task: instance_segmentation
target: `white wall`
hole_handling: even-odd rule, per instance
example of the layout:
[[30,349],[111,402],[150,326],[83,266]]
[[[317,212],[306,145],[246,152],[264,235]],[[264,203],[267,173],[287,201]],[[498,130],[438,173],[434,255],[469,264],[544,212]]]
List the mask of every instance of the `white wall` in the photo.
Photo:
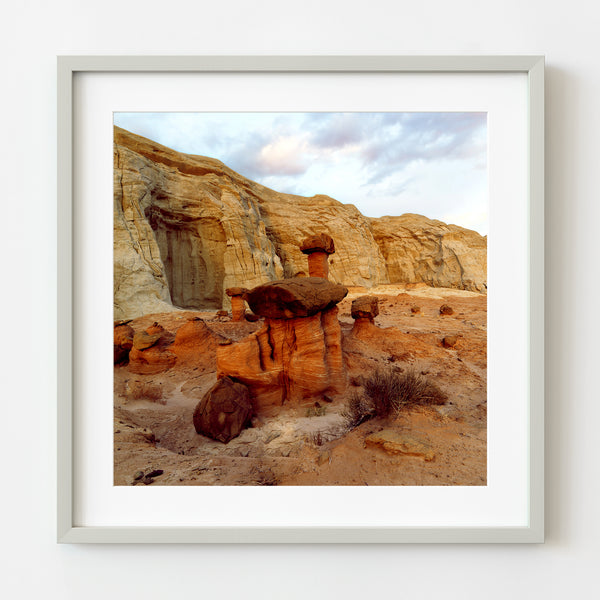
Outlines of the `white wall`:
[[[221,2],[96,0],[21,1],[3,4],[0,20],[2,80],[0,161],[2,176],[2,313],[2,459],[0,463],[2,527],[0,586],[8,598],[169,598],[182,596],[268,598],[401,596],[459,598],[592,597],[597,591],[594,551],[600,538],[598,449],[599,397],[596,376],[599,341],[598,308],[597,224],[600,220],[597,184],[600,123],[599,9],[590,0],[409,1],[379,0],[227,1]],[[56,83],[55,54],[90,54],[287,54],[426,54],[447,53],[545,54],[547,58],[547,491],[547,543],[542,546],[209,547],[195,546],[58,546],[55,542],[55,337]]]

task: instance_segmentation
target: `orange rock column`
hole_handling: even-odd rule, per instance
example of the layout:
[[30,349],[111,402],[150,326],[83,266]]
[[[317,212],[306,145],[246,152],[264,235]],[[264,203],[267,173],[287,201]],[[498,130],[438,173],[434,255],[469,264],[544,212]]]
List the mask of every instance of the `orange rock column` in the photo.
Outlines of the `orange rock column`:
[[329,270],[328,255],[335,253],[335,248],[333,240],[328,234],[319,234],[305,239],[300,245],[300,249],[303,253],[308,255],[308,260],[309,276],[327,279]]
[[232,321],[243,321],[245,317],[245,303],[244,296],[247,292],[246,288],[235,287],[226,289],[226,293],[231,299]]
[[319,277],[327,279],[329,270],[328,255],[329,254],[319,251],[308,254],[308,259],[309,277]]

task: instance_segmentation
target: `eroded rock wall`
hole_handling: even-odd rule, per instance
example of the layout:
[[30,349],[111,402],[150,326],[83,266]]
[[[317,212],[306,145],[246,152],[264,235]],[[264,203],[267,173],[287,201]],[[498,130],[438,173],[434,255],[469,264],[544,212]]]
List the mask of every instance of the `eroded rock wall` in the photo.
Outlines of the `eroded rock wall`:
[[230,306],[225,288],[239,286],[251,288],[272,280],[308,274],[307,258],[299,249],[300,240],[312,235],[327,233],[334,239],[336,251],[329,259],[329,280],[343,285],[368,287],[388,283],[425,282],[431,285],[482,291],[486,289],[486,239],[475,232],[414,215],[373,219],[363,216],[355,206],[343,204],[327,196],[303,197],[279,193],[246,179],[215,159],[182,154],[116,127],[114,149],[114,319],[124,319],[178,308],[197,309],[216,309]]
[[406,214],[399,216],[388,216],[369,220],[373,235],[384,257],[390,281],[394,283],[424,282],[433,287],[451,287],[473,291],[485,292],[487,288],[487,240],[478,233],[455,225],[449,225],[437,220],[432,220],[420,215]]

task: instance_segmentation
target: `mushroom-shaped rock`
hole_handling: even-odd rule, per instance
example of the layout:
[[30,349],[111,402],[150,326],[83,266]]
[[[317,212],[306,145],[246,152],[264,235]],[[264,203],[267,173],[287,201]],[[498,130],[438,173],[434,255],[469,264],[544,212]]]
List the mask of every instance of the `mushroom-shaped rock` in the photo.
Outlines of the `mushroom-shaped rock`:
[[311,236],[305,239],[300,245],[300,249],[303,253],[308,255],[309,276],[327,278],[328,276],[328,255],[335,252],[335,248],[333,240],[329,235],[322,233],[322,234]]
[[246,297],[250,307],[255,314],[272,319],[288,319],[298,317],[308,317],[337,305],[349,293],[346,287],[332,283],[323,278],[309,277],[303,277],[270,282],[257,287],[249,291]]
[[378,303],[378,298],[374,296],[361,296],[352,301],[351,314],[354,319],[368,319],[372,324],[375,317],[379,314]]
[[234,381],[229,377],[225,377],[218,380],[216,384],[208,391],[196,407],[193,416],[194,427],[198,433],[225,443],[238,436],[251,420],[252,414],[252,407],[249,390],[245,385]]
[[226,294],[231,298],[232,317],[232,321],[243,321],[245,314],[245,307],[244,298],[248,291],[246,288],[240,287],[232,287],[225,290]]

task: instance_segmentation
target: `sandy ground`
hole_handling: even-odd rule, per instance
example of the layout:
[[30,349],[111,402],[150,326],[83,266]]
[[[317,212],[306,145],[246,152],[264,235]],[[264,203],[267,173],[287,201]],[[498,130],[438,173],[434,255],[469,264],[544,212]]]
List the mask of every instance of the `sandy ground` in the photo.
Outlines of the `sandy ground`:
[[[284,407],[276,414],[260,419],[226,445],[195,433],[191,413],[206,391],[216,382],[216,373],[200,366],[177,368],[155,375],[132,374],[126,365],[115,367],[114,485],[230,485],[487,485],[486,355],[487,335],[486,296],[477,293],[421,286],[410,289],[399,286],[382,286],[372,289],[350,288],[348,297],[339,304],[339,316],[344,335],[344,354],[352,384],[346,394],[316,412],[311,405],[292,408]],[[411,369],[434,381],[449,397],[443,406],[414,407],[388,419],[372,419],[351,430],[344,414],[350,393],[360,391],[361,378],[380,366],[402,371]],[[235,341],[257,329],[261,323],[235,323],[212,312],[181,311],[141,317],[130,324],[137,332],[157,321],[172,334],[193,315],[201,316],[213,330]],[[371,340],[358,340],[349,335],[353,322],[350,313],[351,299],[364,294],[378,295],[380,315],[375,320],[378,330]],[[367,436],[384,430],[408,439],[414,448],[427,450],[392,455],[380,446],[366,445]],[[448,336],[458,336],[456,346],[446,349],[441,341]],[[441,304],[451,305],[453,315],[439,315]],[[140,473],[159,472],[149,479],[134,480]],[[410,307],[421,309],[415,315]]]

